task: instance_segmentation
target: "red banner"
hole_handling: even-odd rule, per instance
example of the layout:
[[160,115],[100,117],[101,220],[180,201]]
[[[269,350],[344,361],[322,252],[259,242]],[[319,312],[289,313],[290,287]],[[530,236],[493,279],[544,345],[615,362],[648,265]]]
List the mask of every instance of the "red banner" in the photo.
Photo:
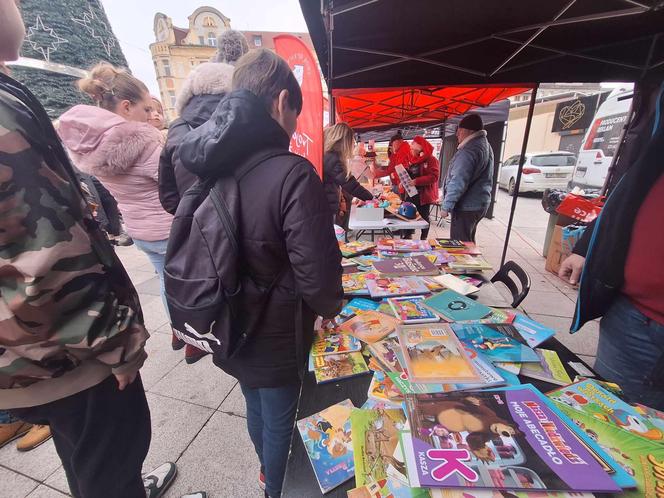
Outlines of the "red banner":
[[323,137],[323,99],[321,79],[316,60],[307,46],[298,38],[292,35],[279,35],[274,38],[276,52],[287,61],[300,85],[303,96],[303,108],[298,120],[297,128],[291,139],[290,150],[295,153],[307,158],[315,167],[322,179]]

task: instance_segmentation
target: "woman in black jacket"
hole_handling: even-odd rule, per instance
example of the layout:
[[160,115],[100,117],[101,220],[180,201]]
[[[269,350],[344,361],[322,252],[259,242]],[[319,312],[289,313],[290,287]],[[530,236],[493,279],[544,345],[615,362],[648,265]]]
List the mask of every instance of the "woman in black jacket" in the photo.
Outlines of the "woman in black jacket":
[[348,163],[351,158],[354,144],[353,131],[346,123],[338,123],[324,129],[324,153],[323,181],[328,203],[332,215],[336,216],[339,212],[342,190],[351,196],[365,201],[373,199],[373,194],[359,184],[358,180],[349,172]]

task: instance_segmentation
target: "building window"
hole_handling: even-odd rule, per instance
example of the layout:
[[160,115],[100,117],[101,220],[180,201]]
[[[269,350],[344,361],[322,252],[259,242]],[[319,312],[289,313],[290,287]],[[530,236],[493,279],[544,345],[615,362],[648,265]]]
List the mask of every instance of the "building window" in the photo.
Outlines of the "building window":
[[199,43],[200,45],[204,45],[205,44],[205,40],[204,36],[200,36],[198,37],[199,39]]
[[162,62],[164,75],[165,76],[169,77],[172,76],[171,70],[170,63],[171,62],[166,59],[165,58]]
[[176,94],[174,90],[169,90],[168,93],[169,98],[170,102],[170,106],[171,108],[175,108],[176,104]]
[[216,47],[216,36],[214,32],[209,32],[208,35],[207,42],[208,40],[208,45],[215,47]]
[[253,42],[255,47],[261,47],[262,45],[262,35],[253,35]]

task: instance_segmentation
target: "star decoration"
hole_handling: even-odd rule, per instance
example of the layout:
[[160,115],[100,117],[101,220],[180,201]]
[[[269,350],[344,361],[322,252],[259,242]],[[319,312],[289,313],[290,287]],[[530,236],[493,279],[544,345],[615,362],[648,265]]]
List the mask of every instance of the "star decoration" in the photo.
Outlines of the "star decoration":
[[99,18],[90,5],[89,4],[88,9],[89,10],[84,12],[81,18],[77,18],[71,17],[72,21],[84,27],[88,32],[92,38],[100,42],[109,58],[111,55],[111,51],[115,45],[115,39],[111,36],[109,36],[110,30],[107,24]]
[[41,53],[44,59],[48,62],[50,62],[50,56],[51,52],[57,51],[59,45],[63,43],[68,43],[68,40],[65,39],[56,34],[54,30],[44,25],[40,15],[37,15],[34,26],[29,27],[25,39],[30,45],[33,50]]

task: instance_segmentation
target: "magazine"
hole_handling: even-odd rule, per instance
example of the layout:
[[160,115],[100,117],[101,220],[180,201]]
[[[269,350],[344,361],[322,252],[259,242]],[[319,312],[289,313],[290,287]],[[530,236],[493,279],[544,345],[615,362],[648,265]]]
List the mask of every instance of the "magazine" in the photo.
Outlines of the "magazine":
[[664,442],[664,431],[654,423],[652,419],[644,415],[637,407],[630,405],[592,380],[585,380],[558,389],[549,393],[548,396],[557,403],[566,405],[591,417],[597,418],[613,427],[646,439],[660,443]]
[[313,357],[315,378],[318,384],[349,378],[370,372],[363,357],[360,352],[354,352],[352,353],[329,355]]
[[337,327],[337,332],[349,334],[366,343],[370,344],[380,340],[394,331],[399,322],[395,319],[377,311],[366,311],[355,316]]
[[415,325],[398,327],[397,332],[409,377],[413,382],[434,383],[476,383],[481,381],[481,377],[476,370],[467,353],[448,324],[439,324],[437,325]]
[[406,419],[404,412],[400,409],[373,409],[369,410],[355,409],[351,413],[351,428],[353,436],[353,446],[356,477],[356,486],[363,486],[371,482],[378,481],[387,477],[387,466],[393,462],[393,455],[399,441],[398,432],[403,430]]
[[381,277],[366,280],[367,287],[372,298],[379,298],[408,295],[427,294],[429,290],[425,283],[420,278],[414,277],[401,277],[397,278]]
[[561,419],[545,397],[530,385],[518,387],[461,393],[406,395],[405,401],[411,432],[403,435],[403,446],[411,487],[466,487],[508,489],[615,492],[622,490],[607,473],[593,455]]
[[403,368],[399,360],[399,356],[401,353],[401,349],[398,338],[396,334],[391,334],[383,339],[375,342],[369,345],[369,350],[373,357],[380,365],[384,367],[384,371],[389,372],[402,372]]
[[543,325],[536,321],[524,315],[516,315],[512,323],[517,330],[530,347],[536,347],[555,335],[556,331]]
[[445,274],[432,278],[437,282],[443,285],[445,288],[450,289],[462,295],[466,296],[474,293],[480,290],[479,288],[465,281],[454,275],[450,274]]
[[412,296],[408,297],[388,298],[388,302],[395,316],[405,324],[411,324],[435,322],[440,321],[440,317],[434,313],[422,303],[426,299],[422,296]]
[[347,399],[315,414],[298,421],[297,426],[322,493],[326,493],[352,478],[354,474],[354,464],[350,417],[351,411],[354,407],[351,401]]
[[534,350],[517,340],[514,336],[520,337],[511,325],[505,324],[451,324],[451,327],[461,341],[479,351],[492,361],[505,362],[538,362],[539,358]]
[[379,251],[411,252],[424,252],[432,250],[430,244],[425,240],[408,239],[386,238],[381,238],[376,243]]
[[374,242],[364,241],[353,241],[345,243],[340,241],[339,246],[341,252],[343,256],[347,258],[363,254],[372,252],[376,248],[376,244]]
[[361,343],[355,337],[343,334],[332,333],[323,331],[319,331],[316,335],[313,342],[311,352],[312,356],[319,356],[331,354],[346,353],[353,352],[361,350]]
[[425,300],[424,304],[450,321],[475,320],[483,318],[491,313],[492,309],[476,301],[451,290],[446,290]]
[[550,383],[564,386],[572,383],[572,380],[567,373],[557,353],[554,351],[543,349],[534,349],[540,359],[540,363],[522,363],[520,371],[521,375],[531,378],[544,381]]
[[403,393],[394,384],[390,377],[386,376],[386,374],[382,372],[374,372],[367,394],[369,398],[379,401],[397,404],[403,402]]
[[373,262],[374,269],[383,276],[392,277],[425,276],[439,275],[441,271],[425,256],[412,256],[414,257],[395,258],[382,260]]

